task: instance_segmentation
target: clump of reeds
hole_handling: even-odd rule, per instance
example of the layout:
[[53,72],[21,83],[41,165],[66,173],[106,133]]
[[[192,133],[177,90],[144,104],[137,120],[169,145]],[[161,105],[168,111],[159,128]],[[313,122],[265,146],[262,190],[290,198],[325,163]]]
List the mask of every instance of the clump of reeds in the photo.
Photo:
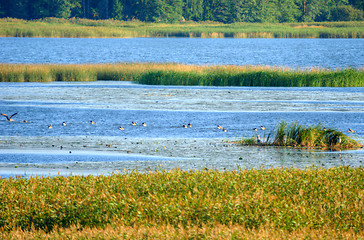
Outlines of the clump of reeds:
[[239,38],[364,38],[363,26],[364,22],[334,22],[312,23],[238,23],[226,24],[215,22],[196,22],[174,23],[169,24],[163,23],[146,23],[138,21],[94,20],[74,18],[68,19],[48,18],[37,20],[24,20],[8,18],[2,18],[0,21],[0,36],[11,37],[72,37],[76,38],[81,37],[85,38],[100,37],[114,38],[137,37],[186,37],[219,38],[230,37]]
[[164,63],[123,63],[121,64],[78,64],[53,65],[43,64],[39,65],[21,64],[0,64],[0,82],[62,81],[86,81],[105,80],[134,81],[142,84],[163,85],[193,85],[216,86],[261,86],[304,87],[364,87],[364,70],[349,69],[337,70],[313,69],[301,71],[284,68],[261,66],[236,66],[232,65],[224,66],[204,66]]
[[164,229],[172,234],[177,234],[171,229],[179,229],[183,231],[218,231],[232,227],[243,232],[268,229],[288,234],[297,231],[309,232],[321,231],[362,234],[364,229],[363,218],[364,171],[362,167],[357,168],[341,167],[327,169],[313,167],[304,169],[238,169],[234,171],[200,170],[189,171],[177,170],[166,171],[158,170],[146,173],[131,171],[105,176],[75,176],[65,177],[61,176],[23,179],[19,178],[0,179],[0,234],[8,236],[25,230],[24,234],[42,231],[51,234],[78,229],[82,233],[110,228],[133,232],[139,229]]
[[362,148],[364,144],[362,144],[356,140],[340,131],[335,129],[326,128],[321,124],[314,125],[308,126],[294,122],[290,124],[284,121],[281,121],[276,130],[271,131],[265,139],[265,131],[263,140],[258,132],[257,132],[255,137],[248,139],[243,139],[238,142],[244,145],[254,145],[277,146],[284,146],[297,147],[310,148],[343,149],[353,149]]

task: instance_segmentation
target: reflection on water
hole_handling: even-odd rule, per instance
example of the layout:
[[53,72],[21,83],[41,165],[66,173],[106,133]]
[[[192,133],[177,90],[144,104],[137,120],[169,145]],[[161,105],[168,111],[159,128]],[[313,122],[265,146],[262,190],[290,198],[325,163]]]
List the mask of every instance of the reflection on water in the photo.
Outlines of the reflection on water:
[[[191,87],[138,85],[128,82],[111,82],[73,83],[0,83],[0,112],[11,114],[17,112],[13,122],[6,121],[5,116],[0,120],[0,175],[5,177],[7,172],[33,171],[35,174],[51,172],[55,174],[61,169],[61,174],[72,173],[84,173],[101,174],[117,170],[130,169],[149,170],[158,167],[162,164],[164,168],[198,169],[202,168],[235,169],[239,166],[248,168],[264,166],[269,167],[305,167],[313,164],[327,167],[340,165],[361,166],[364,157],[362,151],[344,152],[339,153],[288,149],[244,147],[234,145],[228,142],[241,137],[252,137],[254,128],[263,125],[267,128],[259,133],[266,137],[282,119],[288,122],[297,121],[306,125],[322,123],[324,126],[338,129],[346,133],[348,128],[357,130],[351,136],[361,141],[364,139],[364,88],[289,88],[235,87]],[[216,125],[226,127],[226,132],[219,130]],[[192,128],[182,128],[187,123],[192,123]],[[131,126],[132,121],[137,122],[137,126]],[[89,124],[92,119],[97,124]],[[142,126],[142,122],[147,123],[146,127]],[[121,125],[125,130],[118,130]],[[52,123],[52,129],[47,128]]]

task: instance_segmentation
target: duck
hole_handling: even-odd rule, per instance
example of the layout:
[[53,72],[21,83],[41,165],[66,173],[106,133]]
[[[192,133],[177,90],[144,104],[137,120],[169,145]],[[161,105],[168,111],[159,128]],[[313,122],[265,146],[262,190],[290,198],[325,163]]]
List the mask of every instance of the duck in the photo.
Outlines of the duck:
[[264,126],[260,126],[261,131],[262,130],[265,130],[265,127]]
[[257,131],[259,129],[255,128],[254,127],[253,131]]
[[12,114],[10,117],[6,114],[2,113],[1,115],[5,117],[6,117],[7,121],[15,121],[11,118],[17,114],[17,113]]
[[119,130],[126,130],[121,126],[120,125]]
[[223,132],[227,132],[227,131],[224,127],[223,130],[222,128]]
[[187,128],[187,125],[184,125],[181,127],[186,128]]
[[48,127],[50,129],[52,129],[53,128],[51,123]]
[[64,122],[62,122],[62,126],[66,126],[66,123]]
[[142,125],[142,126],[146,127],[147,125],[147,124],[143,122]]
[[136,122],[132,122],[131,125],[136,126],[138,124]]
[[219,129],[223,129],[224,128],[220,125],[217,125],[218,130]]
[[91,124],[95,124],[95,122],[91,120],[90,122]]
[[190,123],[189,122],[187,126],[189,127],[192,127],[192,124]]

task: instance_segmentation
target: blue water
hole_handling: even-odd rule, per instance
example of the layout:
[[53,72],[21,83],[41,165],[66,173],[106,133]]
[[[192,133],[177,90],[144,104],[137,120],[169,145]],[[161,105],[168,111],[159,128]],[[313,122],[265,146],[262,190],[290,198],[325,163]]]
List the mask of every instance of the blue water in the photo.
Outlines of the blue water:
[[214,65],[224,65],[228,64],[241,65],[253,65],[284,66],[294,68],[303,68],[318,67],[334,69],[339,68],[362,68],[364,63],[364,39],[229,39],[171,38],[143,38],[121,39],[89,39],[67,38],[0,38],[0,63],[19,63],[38,64],[42,63],[63,64],[104,63],[137,62],[171,62],[187,64]]

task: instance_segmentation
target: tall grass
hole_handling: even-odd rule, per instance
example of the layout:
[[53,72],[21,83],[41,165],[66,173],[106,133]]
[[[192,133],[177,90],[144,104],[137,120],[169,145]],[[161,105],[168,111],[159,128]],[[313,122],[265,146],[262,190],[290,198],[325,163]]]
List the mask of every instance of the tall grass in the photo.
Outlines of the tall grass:
[[95,64],[73,65],[40,65],[10,64],[0,64],[0,82],[38,82],[61,81],[86,81],[107,80],[134,81],[143,84],[168,85],[193,85],[216,86],[254,86],[299,87],[364,87],[364,74],[363,70],[348,69],[338,70],[312,69],[299,71],[286,68],[255,66],[205,66],[174,64],[140,63],[125,63],[123,64]]
[[225,24],[214,22],[184,22],[172,24],[158,23],[146,23],[138,21],[127,22],[112,20],[91,20],[74,18],[68,19],[47,18],[39,20],[32,20],[28,21],[24,20],[8,18],[0,19],[0,36],[9,37],[72,37],[76,38],[81,37],[87,38],[94,37],[122,38],[131,37],[186,37],[219,38],[229,37],[238,38],[364,38],[364,22],[334,22],[312,23],[241,23]]
[[[294,122],[290,124],[284,121],[281,121],[276,130],[274,130],[268,133],[266,140],[261,140],[260,134],[263,134],[256,131],[256,136],[249,139],[242,139],[239,143],[246,145],[255,145],[278,146],[287,146],[295,147],[316,148],[339,149],[353,149],[362,148],[363,144],[342,132],[335,129],[326,128],[321,124],[314,125],[308,126]],[[264,131],[264,137],[266,134],[264,129]]]
[[326,169],[312,167],[304,169],[239,169],[235,171],[200,170],[190,171],[174,170],[170,171],[158,170],[147,173],[132,171],[106,176],[81,176],[61,177],[63,176],[24,179],[18,178],[0,179],[0,235],[21,234],[22,229],[26,234],[34,232],[40,234],[40,230],[50,233],[60,233],[60,229],[67,229],[90,232],[94,229],[101,232],[110,229],[124,231],[128,229],[132,232],[148,229],[164,229],[161,234],[169,233],[176,235],[176,231],[192,231],[210,235],[212,230],[223,234],[223,230],[232,227],[238,236],[250,231],[257,232],[271,229],[275,234],[280,233],[290,234],[296,232],[314,233],[318,231],[363,236],[364,232],[364,168],[339,167]]

